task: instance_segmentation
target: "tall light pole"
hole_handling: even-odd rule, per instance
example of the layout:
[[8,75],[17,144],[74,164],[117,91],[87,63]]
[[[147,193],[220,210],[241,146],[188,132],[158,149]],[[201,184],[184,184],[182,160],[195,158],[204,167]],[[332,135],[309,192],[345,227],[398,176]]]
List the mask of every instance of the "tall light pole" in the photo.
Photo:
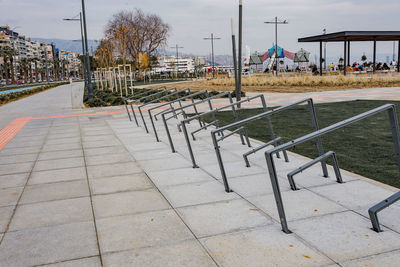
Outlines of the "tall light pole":
[[[64,19],[62,20],[69,21],[80,21],[81,36],[82,48],[82,53],[84,56],[87,50],[87,49],[85,46],[83,26],[82,19],[82,12],[80,12],[79,15],[79,19],[75,18],[70,18]],[[85,57],[81,57],[83,58],[83,63],[82,61],[83,67],[83,74],[86,87],[87,85],[88,87],[87,72],[87,71],[85,67]]]
[[[325,71],[327,69],[327,65],[326,52],[326,42],[324,42],[324,67]],[[323,29],[323,33],[325,36],[326,32],[326,28]]]
[[205,40],[211,40],[212,54],[212,70],[213,78],[215,78],[215,67],[214,50],[214,40],[219,40],[222,38],[214,37],[213,33],[211,33],[211,37],[203,38]]
[[179,46],[177,43],[175,47],[171,47],[171,48],[175,48],[176,50],[176,77],[178,77],[178,63],[179,49],[183,49],[185,47],[179,47]]
[[238,87],[238,74],[237,67],[236,42],[234,27],[234,21],[232,17],[231,22],[232,40],[232,46],[233,60],[233,64],[235,83],[235,89],[236,95],[240,94]]
[[[236,100],[239,101],[241,100],[241,88],[242,68],[242,27],[243,23],[242,19],[243,15],[243,1],[241,0],[239,0],[239,21],[238,50],[238,74],[237,78],[238,82],[236,94]],[[237,107],[240,108],[240,105]]]
[[275,44],[276,62],[276,76],[278,76],[279,70],[279,65],[278,67],[280,55],[278,53],[278,24],[288,24],[288,22],[287,20],[279,21],[277,17],[275,17],[274,21],[266,22],[263,23],[270,24],[275,24]]
[[93,98],[93,89],[91,79],[90,60],[88,50],[88,44],[87,27],[86,22],[85,5],[84,0],[82,0],[82,8],[83,22],[84,34],[86,53],[86,60],[87,76],[88,98],[91,99]]

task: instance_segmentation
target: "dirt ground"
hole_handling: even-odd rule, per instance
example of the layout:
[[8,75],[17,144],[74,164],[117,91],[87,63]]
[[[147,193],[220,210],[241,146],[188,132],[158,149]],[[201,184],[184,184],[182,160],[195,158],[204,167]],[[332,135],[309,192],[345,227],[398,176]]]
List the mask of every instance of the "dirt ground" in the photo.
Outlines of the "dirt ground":
[[[367,88],[388,87],[400,87],[400,82],[398,83],[384,83],[380,84],[372,83],[360,86],[355,86],[317,87],[319,86],[311,87],[303,87],[289,86],[285,87],[281,86],[242,86],[242,90],[246,92],[263,92],[286,93],[296,93],[319,92],[327,91],[350,90]],[[181,83],[170,83],[168,87],[175,87],[178,89],[182,89],[189,88],[194,91],[204,90],[227,91],[233,91],[235,86],[212,85],[210,81],[204,81],[192,81]],[[152,88],[156,88],[159,86],[153,86]]]

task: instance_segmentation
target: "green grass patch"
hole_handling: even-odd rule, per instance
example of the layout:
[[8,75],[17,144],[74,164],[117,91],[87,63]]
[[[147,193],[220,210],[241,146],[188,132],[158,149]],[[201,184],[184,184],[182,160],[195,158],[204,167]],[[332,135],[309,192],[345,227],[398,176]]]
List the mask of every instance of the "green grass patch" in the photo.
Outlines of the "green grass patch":
[[[324,151],[335,150],[341,168],[390,185],[400,188],[400,173],[397,166],[390,126],[387,112],[382,113],[327,134],[322,137]],[[315,105],[319,126],[321,128],[325,127],[387,103],[395,104],[398,115],[400,118],[400,101],[377,101],[362,100],[356,101],[320,104]],[[299,106],[290,110],[284,111],[275,115],[271,118],[276,136],[282,137],[286,142],[302,136],[313,131],[309,110],[307,106]],[[265,142],[271,140],[265,118],[248,124],[247,129],[250,137]],[[311,158],[318,157],[315,141],[310,141],[294,147],[291,151]],[[233,122],[232,113],[227,111],[216,114],[222,126]],[[239,110],[239,118],[243,119],[261,113],[262,109]],[[209,122],[212,118],[206,118]]]

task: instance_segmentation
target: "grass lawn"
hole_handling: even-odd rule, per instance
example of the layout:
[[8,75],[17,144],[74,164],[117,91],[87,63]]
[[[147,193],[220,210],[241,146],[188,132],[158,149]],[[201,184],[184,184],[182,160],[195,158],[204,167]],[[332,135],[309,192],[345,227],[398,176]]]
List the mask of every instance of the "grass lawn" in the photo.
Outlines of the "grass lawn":
[[[400,188],[400,173],[397,166],[393,143],[391,134],[391,130],[387,112],[385,112],[356,123],[323,136],[322,140],[325,152],[331,150],[337,153],[340,168],[353,172],[378,181]],[[398,115],[400,118],[400,101],[376,101],[363,100],[359,101],[341,102],[336,103],[318,104],[315,106],[320,129],[334,123],[353,116],[384,104],[391,103],[396,105]],[[313,131],[308,108],[305,106],[300,106],[284,112],[275,115],[271,118],[276,136],[282,137],[284,141],[288,141]],[[270,139],[267,126],[265,120],[259,120],[249,124],[247,128],[249,133],[250,137],[266,142]],[[293,152],[312,158],[318,157],[315,142],[316,141],[304,143],[292,149]],[[223,126],[233,121],[231,112],[222,112],[216,115]],[[246,118],[262,112],[262,109],[240,110],[240,118]]]

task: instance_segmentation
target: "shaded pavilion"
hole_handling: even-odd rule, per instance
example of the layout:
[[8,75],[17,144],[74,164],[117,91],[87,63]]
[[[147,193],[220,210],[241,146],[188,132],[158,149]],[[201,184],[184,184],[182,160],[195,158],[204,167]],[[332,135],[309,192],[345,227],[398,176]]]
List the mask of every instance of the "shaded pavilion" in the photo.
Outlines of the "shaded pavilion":
[[368,41],[373,42],[373,70],[375,73],[376,67],[376,45],[377,41],[398,41],[399,45],[398,51],[397,70],[399,73],[400,69],[400,31],[341,31],[343,32],[338,32],[307,37],[301,38],[298,39],[298,42],[320,42],[320,75],[322,75],[322,46],[323,42],[344,42],[344,75],[346,75],[346,67],[350,61],[350,42]]

